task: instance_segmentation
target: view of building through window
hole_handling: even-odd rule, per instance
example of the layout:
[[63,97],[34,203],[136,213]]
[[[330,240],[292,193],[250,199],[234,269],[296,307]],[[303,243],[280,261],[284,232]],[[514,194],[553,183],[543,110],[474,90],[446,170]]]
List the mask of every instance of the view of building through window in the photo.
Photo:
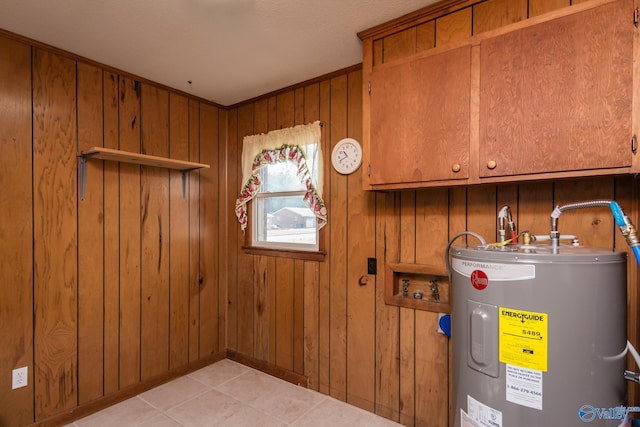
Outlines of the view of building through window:
[[254,203],[255,227],[254,238],[256,244],[285,248],[295,245],[300,249],[317,250],[318,235],[315,215],[303,200],[306,190],[297,174],[297,163],[288,161],[265,166],[260,171],[260,177],[262,184],[261,190],[256,196]]

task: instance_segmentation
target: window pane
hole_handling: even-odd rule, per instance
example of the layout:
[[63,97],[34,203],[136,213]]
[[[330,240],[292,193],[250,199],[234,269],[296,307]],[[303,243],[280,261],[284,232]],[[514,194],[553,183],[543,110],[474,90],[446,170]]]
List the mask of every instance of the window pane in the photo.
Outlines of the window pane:
[[263,167],[260,172],[261,174],[262,185],[261,192],[265,192],[269,193],[274,192],[297,191],[304,190],[305,188],[297,174],[297,163],[290,161],[281,162]]
[[302,193],[294,196],[265,196],[256,198],[256,232],[255,237],[258,243],[291,244],[311,245],[315,247],[317,243],[316,217],[304,202]]

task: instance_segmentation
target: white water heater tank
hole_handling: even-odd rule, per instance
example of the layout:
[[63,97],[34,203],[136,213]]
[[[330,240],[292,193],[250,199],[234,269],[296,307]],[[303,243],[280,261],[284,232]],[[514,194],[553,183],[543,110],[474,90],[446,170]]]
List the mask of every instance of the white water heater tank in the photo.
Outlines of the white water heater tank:
[[622,421],[619,413],[626,403],[626,382],[624,375],[626,364],[626,253],[601,249],[567,246],[514,245],[505,247],[451,248],[452,326],[454,375],[454,423],[456,427],[475,426],[509,427],[602,426],[619,426]]

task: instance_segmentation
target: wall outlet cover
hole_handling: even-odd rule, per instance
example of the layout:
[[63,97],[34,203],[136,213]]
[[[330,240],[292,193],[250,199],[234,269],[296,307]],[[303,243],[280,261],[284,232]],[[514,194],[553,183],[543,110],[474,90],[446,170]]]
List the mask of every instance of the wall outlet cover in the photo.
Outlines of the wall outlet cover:
[[12,389],[15,389],[27,386],[28,382],[28,367],[24,366],[26,367],[17,368],[12,371]]

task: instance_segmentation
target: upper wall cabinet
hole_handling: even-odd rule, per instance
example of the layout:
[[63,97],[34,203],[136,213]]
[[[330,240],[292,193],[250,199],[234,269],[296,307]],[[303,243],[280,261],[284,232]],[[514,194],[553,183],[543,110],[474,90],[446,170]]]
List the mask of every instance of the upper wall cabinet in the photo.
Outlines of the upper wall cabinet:
[[631,142],[632,138],[633,52],[634,27],[633,22],[633,1],[618,1],[480,41],[480,177],[485,177],[628,167],[632,164]]
[[[634,22],[634,0],[594,0],[561,9],[427,51],[418,51],[388,63],[380,60],[384,38],[403,29],[425,25],[425,16],[417,17],[415,23],[404,21],[382,33],[368,33],[363,36],[363,73],[365,89],[363,100],[363,138],[364,154],[363,185],[365,189],[394,189],[610,174],[635,173],[639,171],[635,133],[640,115],[633,108],[640,105],[640,91],[633,89],[638,80],[638,70],[634,70],[634,53],[638,48],[638,30]],[[450,9],[433,9],[440,14],[451,13]],[[460,2],[460,8],[470,8],[469,2]]]
[[371,75],[371,87],[370,184],[391,184],[452,179],[465,179],[469,177],[470,45],[410,61],[377,67]]

